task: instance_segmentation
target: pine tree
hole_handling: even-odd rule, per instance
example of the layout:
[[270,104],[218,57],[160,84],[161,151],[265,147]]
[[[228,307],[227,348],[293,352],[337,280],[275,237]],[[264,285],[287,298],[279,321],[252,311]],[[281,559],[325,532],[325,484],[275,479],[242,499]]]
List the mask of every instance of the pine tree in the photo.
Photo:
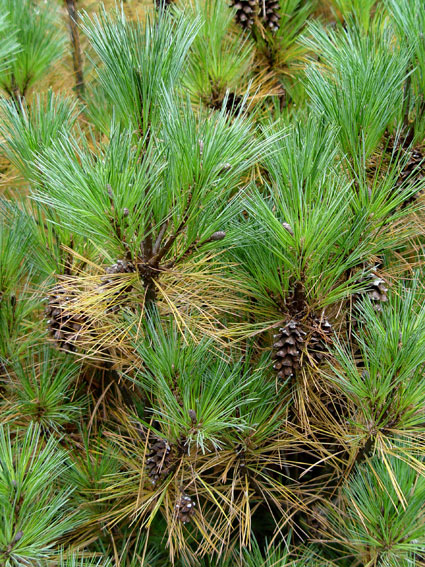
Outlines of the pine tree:
[[[75,3],[0,0],[0,143],[2,163],[0,192],[0,565],[7,567],[410,567],[424,564],[425,408],[424,174],[424,0],[238,1],[203,0],[153,3],[146,12],[129,0],[112,8]],[[71,23],[76,78],[66,75],[65,28]],[[70,79],[65,93],[52,68]],[[86,47],[84,77],[78,43]]]

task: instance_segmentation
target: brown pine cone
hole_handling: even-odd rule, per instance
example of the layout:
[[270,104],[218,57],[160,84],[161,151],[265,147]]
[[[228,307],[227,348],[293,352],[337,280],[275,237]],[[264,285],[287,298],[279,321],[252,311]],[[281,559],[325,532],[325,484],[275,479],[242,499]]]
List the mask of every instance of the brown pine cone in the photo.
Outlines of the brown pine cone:
[[245,29],[247,28],[251,28],[254,22],[255,17],[259,10],[258,0],[231,0],[231,6],[236,9],[236,13],[235,18],[238,24]]
[[[128,261],[124,259],[118,259],[116,263],[106,268],[105,272],[109,275],[129,273],[133,273],[136,271],[135,267],[132,262]],[[101,287],[106,287],[113,288],[115,283],[114,278],[109,278],[105,275],[102,279]],[[124,296],[131,291],[132,287],[133,286],[129,285],[124,288],[120,288],[117,292],[112,295],[116,296]],[[119,305],[112,305],[106,310],[109,312],[117,311],[119,309]]]
[[153,484],[155,484],[159,479],[167,476],[174,466],[173,458],[174,454],[173,447],[166,441],[162,439],[157,439],[154,443],[150,445],[150,451],[146,463],[148,474]]
[[53,289],[48,299],[48,304],[45,310],[49,332],[52,337],[59,347],[70,352],[75,352],[79,334],[86,320],[85,316],[77,314],[72,314],[67,311],[67,306],[73,298],[65,288],[58,283]]
[[376,311],[382,311],[382,306],[381,304],[388,301],[388,297],[387,295],[388,289],[385,285],[385,281],[374,274],[370,283],[367,290],[367,294],[371,300],[374,305]]
[[273,0],[264,0],[264,3],[260,1],[261,11],[261,18],[263,23],[265,27],[275,33],[279,28],[280,22],[280,14],[279,12],[280,8],[279,1]]
[[185,524],[189,522],[195,511],[195,502],[187,494],[183,493],[175,505],[175,508],[178,520]]
[[302,330],[299,322],[292,320],[283,327],[279,329],[279,334],[274,335],[274,342],[273,347],[276,351],[272,358],[275,360],[273,367],[277,372],[278,378],[284,379],[293,376],[300,366],[300,360],[301,352],[304,347],[306,333]]
[[[110,275],[124,273],[131,273],[135,272],[135,268],[132,263],[124,259],[118,259],[116,263],[106,268],[105,272]],[[102,281],[106,284],[113,284],[113,278],[104,277]]]

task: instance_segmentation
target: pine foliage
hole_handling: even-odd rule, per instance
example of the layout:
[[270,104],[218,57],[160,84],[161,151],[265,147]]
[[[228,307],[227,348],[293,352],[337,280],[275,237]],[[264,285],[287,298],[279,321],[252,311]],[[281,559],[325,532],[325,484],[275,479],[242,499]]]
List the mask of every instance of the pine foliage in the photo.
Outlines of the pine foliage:
[[[424,229],[425,160],[424,51],[424,0],[263,0],[183,0],[146,5],[132,1],[98,6],[79,0],[69,46],[64,32],[72,2],[0,0],[0,477],[0,566],[11,567],[411,567],[425,564],[425,344]],[[80,35],[87,63],[78,69],[84,89],[76,95],[69,65]]]
[[45,76],[51,66],[60,59],[63,53],[64,36],[60,28],[55,8],[44,3],[37,3],[32,0],[21,0],[17,3],[13,0],[2,0],[0,4],[0,13],[11,36],[15,39],[18,50],[13,56],[13,51],[6,55],[5,69],[0,80],[0,86],[12,99],[19,101],[20,97],[24,97],[34,84]]

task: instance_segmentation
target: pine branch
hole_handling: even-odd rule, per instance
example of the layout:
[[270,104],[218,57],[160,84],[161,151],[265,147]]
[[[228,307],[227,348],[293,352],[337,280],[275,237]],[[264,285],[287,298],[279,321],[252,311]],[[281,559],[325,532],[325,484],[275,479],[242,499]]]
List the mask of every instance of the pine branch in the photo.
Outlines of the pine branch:
[[177,239],[180,234],[184,229],[186,225],[189,218],[189,212],[192,200],[192,191],[190,190],[185,209],[183,213],[182,218],[177,228],[171,236],[167,240],[157,253],[148,260],[148,264],[154,267],[158,267],[161,260],[169,251]]

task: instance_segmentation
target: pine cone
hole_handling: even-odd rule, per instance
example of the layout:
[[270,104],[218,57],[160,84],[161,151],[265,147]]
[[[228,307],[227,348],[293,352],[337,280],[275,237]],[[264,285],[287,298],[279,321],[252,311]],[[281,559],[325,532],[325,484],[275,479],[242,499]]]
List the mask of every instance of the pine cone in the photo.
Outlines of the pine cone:
[[374,274],[370,283],[367,289],[367,293],[371,301],[375,304],[374,307],[377,312],[383,310],[381,304],[388,301],[387,293],[388,289],[385,285],[385,281]]
[[324,357],[327,351],[327,345],[324,336],[327,336],[331,334],[333,329],[329,321],[326,317],[320,317],[314,314],[313,319],[313,326],[314,330],[311,337],[309,342],[308,349],[312,356],[314,360],[318,363],[320,363]]
[[150,447],[150,451],[146,463],[148,471],[148,475],[154,485],[161,477],[167,476],[172,469],[174,464],[173,461],[173,448],[168,442],[162,439],[157,439]]
[[284,379],[288,377],[293,376],[300,366],[300,360],[301,352],[304,346],[306,333],[300,327],[300,323],[296,321],[292,320],[283,327],[279,329],[279,334],[274,335],[275,340],[273,347],[276,351],[273,357],[275,361],[273,367],[277,372],[278,378]]
[[307,515],[305,519],[309,532],[309,538],[319,538],[323,537],[324,531],[329,531],[329,520],[327,510],[318,504],[313,504],[307,508]]
[[180,520],[184,524],[188,523],[191,519],[191,518],[195,511],[195,502],[187,494],[183,493],[175,506],[176,511],[178,520]]
[[279,1],[273,0],[264,0],[264,3],[260,3],[261,9],[261,18],[263,23],[266,28],[272,30],[270,31],[275,32],[279,29],[280,21],[280,16],[279,9],[280,11]]
[[418,173],[423,178],[424,173],[421,167],[424,157],[419,150],[413,150],[409,159],[405,166],[403,168],[397,181],[397,186],[401,185],[406,179],[414,173]]
[[[114,274],[125,273],[131,273],[135,272],[135,268],[132,263],[124,259],[118,259],[116,263],[106,268],[105,272],[110,275]],[[106,277],[102,279],[106,283],[113,283],[113,278],[108,278]]]
[[228,113],[233,112],[239,111],[243,100],[242,97],[232,92],[229,92],[229,93],[226,106],[226,110]]
[[[227,113],[236,112],[240,110],[243,99],[242,97],[232,92],[229,91],[225,109]],[[213,92],[209,101],[208,104],[210,108],[220,111],[222,109],[224,98],[223,93]]]
[[[130,262],[124,259],[118,259],[116,263],[106,268],[105,272],[110,275],[117,274],[130,273],[134,273],[135,269],[134,265]],[[115,282],[114,283],[114,278],[109,278],[106,276],[102,278],[102,286],[107,287],[113,287]],[[130,292],[132,287],[133,286],[129,285],[124,288],[119,289],[114,295],[116,296],[126,294]],[[117,305],[111,305],[107,310],[108,312],[115,311],[120,307]]]
[[48,304],[45,311],[46,316],[48,320],[47,322],[50,334],[59,347],[71,352],[75,352],[79,333],[86,319],[84,316],[67,312],[66,306],[72,300],[72,296],[58,283],[53,289],[48,299]]
[[235,17],[238,24],[242,26],[244,29],[252,27],[254,20],[255,16],[258,12],[259,8],[258,1],[256,0],[231,0],[231,6],[236,9],[236,13]]
[[382,303],[388,302],[388,297],[387,295],[388,289],[385,284],[385,281],[381,278],[375,273],[370,273],[365,279],[361,279],[360,282],[366,283],[365,289],[363,292],[354,294],[353,299],[356,302],[362,299],[362,298],[366,293],[373,304],[376,311],[382,311]]

